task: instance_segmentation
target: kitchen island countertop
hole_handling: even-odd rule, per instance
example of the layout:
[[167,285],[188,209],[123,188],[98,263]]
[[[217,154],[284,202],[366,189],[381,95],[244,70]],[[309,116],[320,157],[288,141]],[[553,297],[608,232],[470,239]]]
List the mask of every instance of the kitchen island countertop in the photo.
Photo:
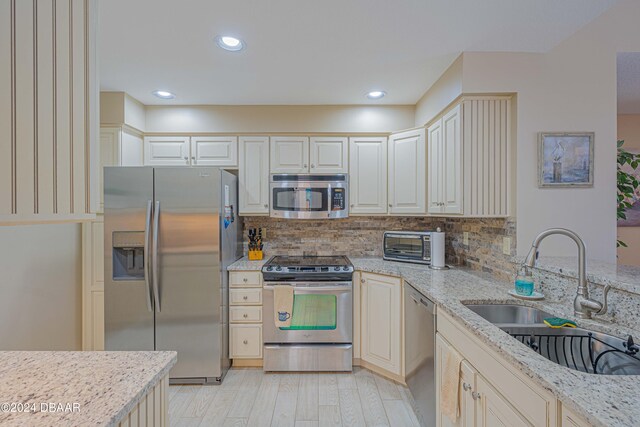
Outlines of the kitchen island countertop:
[[[536,301],[520,301],[506,293],[513,285],[484,273],[465,268],[453,268],[449,270],[432,270],[425,266],[383,260],[379,258],[349,258],[355,270],[400,277],[438,305],[438,310],[444,310],[495,351],[500,354],[517,369],[541,387],[550,392],[567,406],[593,425],[605,427],[619,427],[635,425],[640,416],[640,406],[637,399],[640,394],[640,381],[623,376],[593,375],[571,370],[547,360],[464,306],[464,304],[483,303],[514,303],[540,308],[559,316],[574,320],[571,307],[550,300]],[[640,332],[617,324],[596,320],[576,320],[580,326],[622,337],[629,335],[639,336]],[[228,270],[259,270],[260,268],[247,262],[245,258],[230,266]]]
[[45,426],[54,425],[111,426],[116,425],[139,403],[147,393],[163,379],[177,360],[177,352],[127,351],[5,351],[0,353],[0,417],[0,425],[14,426]]

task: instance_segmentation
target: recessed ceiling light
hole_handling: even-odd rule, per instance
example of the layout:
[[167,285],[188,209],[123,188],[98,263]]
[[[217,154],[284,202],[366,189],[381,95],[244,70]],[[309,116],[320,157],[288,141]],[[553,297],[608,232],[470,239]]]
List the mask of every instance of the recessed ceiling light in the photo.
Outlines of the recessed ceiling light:
[[216,42],[219,47],[228,51],[236,52],[244,49],[245,45],[243,41],[237,38],[230,36],[216,36]]
[[372,99],[374,100],[383,98],[386,94],[386,92],[382,91],[369,91],[366,96],[370,99]]
[[171,99],[175,98],[175,94],[172,93],[167,91],[161,90],[157,90],[151,93],[157,97],[163,99]]

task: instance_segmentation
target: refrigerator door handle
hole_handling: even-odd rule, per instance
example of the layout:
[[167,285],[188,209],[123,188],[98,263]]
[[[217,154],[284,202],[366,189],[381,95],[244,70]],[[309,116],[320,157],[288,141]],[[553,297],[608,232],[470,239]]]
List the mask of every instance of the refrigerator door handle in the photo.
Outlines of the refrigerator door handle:
[[152,275],[153,291],[154,295],[155,305],[157,312],[161,312],[159,289],[158,278],[159,280],[158,265],[158,236],[159,226],[160,206],[160,202],[156,200],[155,205],[153,231],[152,266]]
[[152,292],[150,280],[151,271],[150,268],[150,255],[149,240],[151,228],[152,206],[152,201],[148,199],[147,205],[145,226],[144,241],[144,276],[147,294],[146,303],[147,301],[147,307],[149,312],[153,312],[152,301]]

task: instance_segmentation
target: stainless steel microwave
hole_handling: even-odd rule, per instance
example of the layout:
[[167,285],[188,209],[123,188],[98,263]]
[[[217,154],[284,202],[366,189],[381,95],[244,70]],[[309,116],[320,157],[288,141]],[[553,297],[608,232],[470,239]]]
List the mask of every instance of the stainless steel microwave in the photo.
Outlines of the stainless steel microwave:
[[388,260],[426,264],[430,265],[432,261],[433,250],[440,250],[433,248],[431,234],[431,232],[413,232],[391,231],[385,231],[383,239],[383,259]]
[[299,219],[335,219],[348,217],[349,209],[349,182],[347,174],[333,174],[329,175],[313,174],[272,174],[270,180],[270,216],[278,218]]

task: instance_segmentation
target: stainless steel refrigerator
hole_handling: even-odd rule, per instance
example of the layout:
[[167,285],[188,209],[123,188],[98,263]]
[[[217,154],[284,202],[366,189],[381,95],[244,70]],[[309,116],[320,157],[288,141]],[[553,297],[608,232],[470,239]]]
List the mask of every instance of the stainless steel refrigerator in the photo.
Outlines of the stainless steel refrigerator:
[[221,381],[229,367],[228,348],[228,283],[227,266],[242,256],[242,220],[237,215],[237,177],[228,172],[214,167],[105,167],[104,171],[105,315],[105,350],[174,350],[178,352],[178,363],[171,369],[170,378],[171,383],[213,383]]

